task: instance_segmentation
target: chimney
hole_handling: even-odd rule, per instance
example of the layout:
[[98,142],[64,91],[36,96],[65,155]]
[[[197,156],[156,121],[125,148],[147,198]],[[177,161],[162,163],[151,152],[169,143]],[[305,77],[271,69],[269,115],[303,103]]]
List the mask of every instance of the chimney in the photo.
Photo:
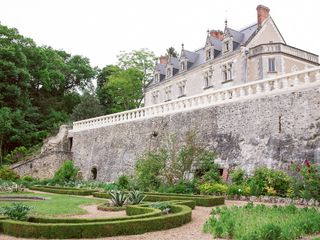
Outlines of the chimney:
[[167,56],[160,56],[159,61],[160,59],[160,64],[167,64],[168,60]]
[[262,24],[269,15],[269,11],[271,10],[267,7],[263,5],[258,5],[256,9],[257,11],[257,21],[258,27],[259,29],[262,25]]
[[220,40],[221,42],[224,38],[224,33],[220,30],[214,30],[210,31],[210,34],[211,36],[216,38]]

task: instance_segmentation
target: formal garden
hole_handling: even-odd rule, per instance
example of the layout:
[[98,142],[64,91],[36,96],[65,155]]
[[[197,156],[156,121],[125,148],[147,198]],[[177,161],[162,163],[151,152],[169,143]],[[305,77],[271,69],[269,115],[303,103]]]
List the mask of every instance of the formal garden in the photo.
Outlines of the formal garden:
[[[223,179],[218,165],[213,162],[217,156],[197,142],[194,134],[189,133],[182,146],[177,146],[173,137],[165,148],[147,152],[137,160],[133,175],[122,175],[114,182],[87,181],[79,179],[79,170],[70,159],[57,171],[52,179],[35,179],[30,176],[20,177],[8,167],[1,167],[0,172],[0,203],[1,211],[0,232],[6,235],[31,238],[91,238],[141,234],[149,232],[160,231],[180,227],[186,224],[192,224],[192,212],[198,209],[213,209],[204,216],[207,221],[196,231],[211,234],[213,238],[234,239],[279,239],[283,240],[300,238],[315,239],[320,232],[320,214],[319,210],[320,192],[320,167],[305,160],[301,165],[290,163],[287,171],[274,170],[263,167],[256,169],[253,175],[248,176],[244,170],[237,168],[232,171],[228,180]],[[84,206],[94,206],[95,210],[107,214],[102,216],[89,216]],[[187,178],[186,173],[196,164],[197,165],[192,178]]]

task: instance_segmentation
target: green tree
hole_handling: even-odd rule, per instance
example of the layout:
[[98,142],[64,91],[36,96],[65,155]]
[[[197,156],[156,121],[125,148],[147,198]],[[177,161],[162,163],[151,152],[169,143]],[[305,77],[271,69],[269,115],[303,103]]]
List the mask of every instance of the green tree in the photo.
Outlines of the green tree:
[[179,55],[175,49],[176,48],[170,47],[166,50],[166,54],[169,56],[177,58],[179,57]]
[[72,120],[77,121],[89,118],[100,116],[104,114],[103,108],[100,104],[98,100],[95,96],[88,93],[85,93],[81,98],[81,102],[75,107],[72,113]]
[[144,87],[152,77],[155,65],[155,60],[157,59],[155,55],[152,51],[150,51],[147,49],[141,49],[137,50],[134,50],[130,52],[126,52],[122,51],[117,57],[118,57],[118,66],[124,69],[134,68],[140,70],[143,74],[142,82]]
[[139,107],[143,96],[142,84],[143,74],[142,72],[138,70],[133,68],[128,68],[130,69],[120,71],[116,73],[111,75],[108,79],[108,81],[101,90],[100,93],[101,95],[108,96],[107,101],[102,103],[106,108],[106,113],[112,113],[119,112],[132,109]]

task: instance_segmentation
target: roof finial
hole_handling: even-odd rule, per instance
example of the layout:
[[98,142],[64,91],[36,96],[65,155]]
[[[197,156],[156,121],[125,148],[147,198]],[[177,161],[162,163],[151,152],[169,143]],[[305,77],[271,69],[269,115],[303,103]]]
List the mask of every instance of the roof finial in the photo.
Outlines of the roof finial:
[[226,17],[224,24],[225,22],[225,28],[227,28],[228,22],[227,18]]
[[208,37],[210,34],[210,30],[208,28],[207,33]]
[[181,46],[182,46],[182,50],[184,50],[184,43],[182,43]]

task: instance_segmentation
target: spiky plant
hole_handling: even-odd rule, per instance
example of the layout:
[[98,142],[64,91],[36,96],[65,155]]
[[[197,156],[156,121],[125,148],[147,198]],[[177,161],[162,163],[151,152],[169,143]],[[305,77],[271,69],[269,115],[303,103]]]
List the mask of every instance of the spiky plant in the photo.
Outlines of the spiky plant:
[[134,205],[141,203],[143,201],[145,197],[143,193],[139,191],[135,190],[131,191],[130,190],[128,198],[131,204]]
[[113,190],[109,192],[109,193],[111,197],[111,201],[112,201],[114,206],[120,207],[124,205],[128,197],[127,196],[123,191],[119,191]]

